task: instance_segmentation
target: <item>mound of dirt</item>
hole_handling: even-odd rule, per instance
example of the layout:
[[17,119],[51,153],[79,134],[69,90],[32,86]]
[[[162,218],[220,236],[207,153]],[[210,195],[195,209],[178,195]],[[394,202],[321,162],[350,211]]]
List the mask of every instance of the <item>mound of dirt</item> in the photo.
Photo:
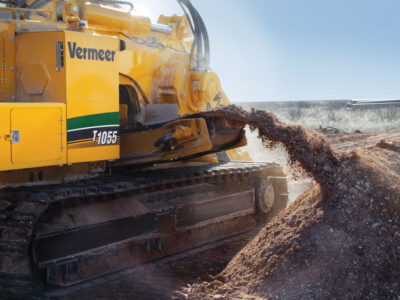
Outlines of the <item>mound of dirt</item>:
[[229,106],[212,112],[250,125],[253,130],[258,129],[260,137],[268,143],[282,143],[287,150],[292,161],[297,163],[319,183],[302,195],[284,211],[276,217],[240,252],[236,255],[223,272],[212,281],[193,285],[181,293],[179,297],[193,299],[267,299],[364,298],[368,299],[387,298],[396,299],[400,293],[400,149],[399,145],[382,142],[373,147],[340,154],[335,153],[322,137],[314,133],[310,133],[301,126],[290,126],[279,122],[273,114],[265,111],[254,110],[247,112],[235,106]]

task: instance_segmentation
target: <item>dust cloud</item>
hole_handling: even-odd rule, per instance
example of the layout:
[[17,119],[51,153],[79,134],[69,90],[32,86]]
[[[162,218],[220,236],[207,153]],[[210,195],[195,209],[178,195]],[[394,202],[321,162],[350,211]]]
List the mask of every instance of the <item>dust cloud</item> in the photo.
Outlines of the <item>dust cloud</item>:
[[194,299],[397,299],[400,292],[400,193],[398,186],[400,179],[400,143],[381,142],[374,146],[336,154],[323,137],[298,125],[287,125],[281,122],[270,112],[259,110],[246,111],[234,106],[228,106],[207,113],[221,116],[249,125],[252,130],[258,129],[260,137],[264,143],[275,145],[281,143],[287,152],[291,165],[299,164],[317,183],[300,196],[262,229],[252,241],[237,254],[223,271],[211,281],[194,284],[180,294],[179,298]]
[[313,178],[304,173],[294,172],[289,161],[289,157],[287,152],[282,144],[278,144],[270,148],[258,138],[258,132],[252,132],[248,126],[246,128],[246,135],[248,144],[245,148],[254,162],[266,162],[277,163],[281,165],[285,174],[287,174],[289,198],[289,202],[293,202],[298,196],[307,190],[310,186],[314,184]]

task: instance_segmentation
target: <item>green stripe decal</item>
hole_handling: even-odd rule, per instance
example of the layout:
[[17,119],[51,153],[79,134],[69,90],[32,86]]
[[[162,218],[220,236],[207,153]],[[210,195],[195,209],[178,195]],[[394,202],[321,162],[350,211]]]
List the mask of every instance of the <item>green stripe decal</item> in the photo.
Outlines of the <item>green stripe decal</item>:
[[80,117],[72,118],[68,119],[67,122],[67,130],[73,130],[77,129],[97,126],[110,125],[119,125],[119,112],[109,112],[111,113],[106,113],[89,115]]

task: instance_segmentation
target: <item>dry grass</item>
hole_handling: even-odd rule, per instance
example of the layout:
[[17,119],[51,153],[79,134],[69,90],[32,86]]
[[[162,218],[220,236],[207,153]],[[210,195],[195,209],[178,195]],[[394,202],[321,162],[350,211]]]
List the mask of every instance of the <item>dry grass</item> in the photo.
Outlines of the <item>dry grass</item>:
[[303,101],[299,102],[268,102],[246,103],[237,103],[247,109],[254,108],[267,109],[275,113],[280,120],[287,123],[296,123],[301,124],[307,128],[315,128],[313,129],[332,127],[336,128],[344,132],[353,132],[358,130],[364,132],[386,132],[400,129],[400,107],[391,106],[376,108],[367,108],[347,109],[345,101],[323,101],[316,102]]

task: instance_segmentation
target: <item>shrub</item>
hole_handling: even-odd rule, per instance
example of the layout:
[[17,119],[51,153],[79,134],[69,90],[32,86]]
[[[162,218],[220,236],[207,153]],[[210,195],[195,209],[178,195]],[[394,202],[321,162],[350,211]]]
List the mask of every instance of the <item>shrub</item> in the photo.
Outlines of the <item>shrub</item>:
[[400,119],[400,108],[395,106],[387,105],[386,107],[378,109],[375,112],[377,116],[380,121],[394,121]]
[[312,105],[311,104],[309,101],[300,101],[296,103],[297,108],[300,109],[306,109],[311,108]]
[[296,108],[297,109],[290,109],[288,112],[290,119],[290,120],[294,121],[298,121],[301,117],[302,115],[302,111],[300,109]]

